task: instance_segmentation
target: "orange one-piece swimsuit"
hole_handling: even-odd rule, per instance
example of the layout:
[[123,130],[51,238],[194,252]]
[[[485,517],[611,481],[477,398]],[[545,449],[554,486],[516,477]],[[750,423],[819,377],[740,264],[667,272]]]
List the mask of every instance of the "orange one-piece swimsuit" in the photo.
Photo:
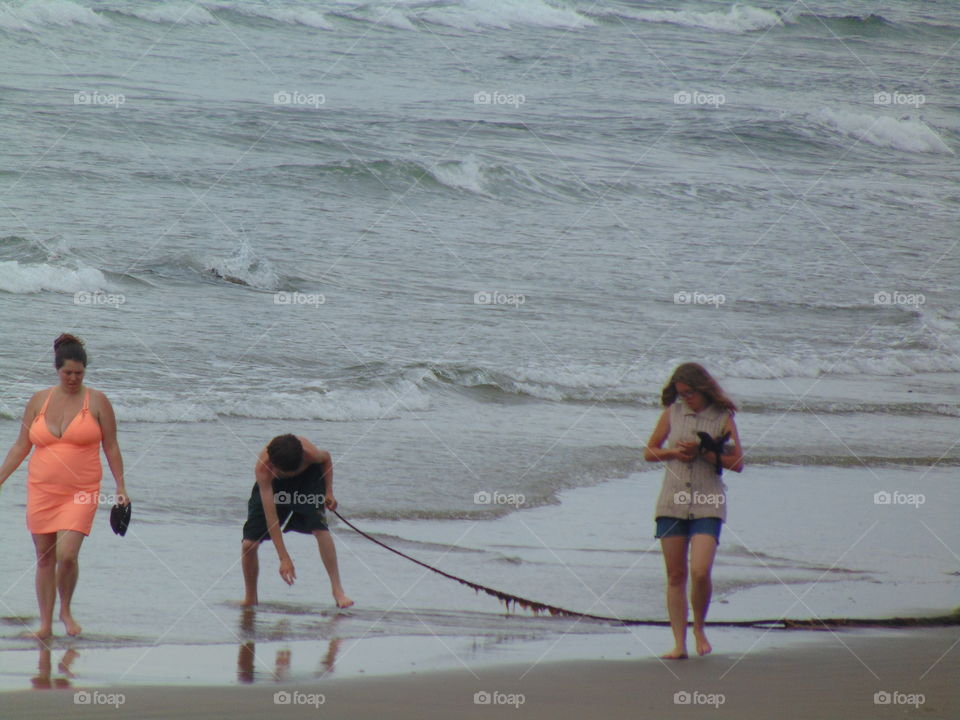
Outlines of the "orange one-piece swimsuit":
[[100,458],[101,428],[89,410],[89,390],[86,391],[82,408],[58,437],[51,432],[44,416],[53,391],[51,390],[30,428],[29,437],[35,448],[28,465],[27,526],[30,532],[36,534],[52,533],[65,530],[73,530],[89,535],[98,505],[102,470]]

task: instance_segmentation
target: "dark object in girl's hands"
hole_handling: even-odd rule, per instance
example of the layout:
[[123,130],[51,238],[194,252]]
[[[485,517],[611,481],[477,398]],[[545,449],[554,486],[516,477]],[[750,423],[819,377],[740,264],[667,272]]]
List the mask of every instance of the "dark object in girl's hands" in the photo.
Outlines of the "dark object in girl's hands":
[[124,536],[130,523],[132,505],[129,501],[126,505],[115,504],[111,510],[110,517],[110,525],[114,532],[120,536]]
[[721,456],[723,453],[724,447],[730,436],[729,432],[725,433],[717,438],[713,438],[710,434],[699,430],[697,434],[700,439],[700,444],[699,448],[701,452],[715,452],[715,471],[718,476],[722,475],[722,467]]

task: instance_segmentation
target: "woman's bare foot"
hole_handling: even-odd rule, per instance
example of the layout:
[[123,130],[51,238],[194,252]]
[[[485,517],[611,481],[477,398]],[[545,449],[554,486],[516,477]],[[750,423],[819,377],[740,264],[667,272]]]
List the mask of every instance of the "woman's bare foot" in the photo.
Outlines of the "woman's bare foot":
[[42,641],[46,640],[53,636],[52,627],[48,625],[40,627],[37,631],[33,631],[26,634],[29,637]]
[[712,652],[712,646],[703,631],[694,629],[694,634],[696,641],[696,647],[698,655],[703,656]]
[[73,618],[71,614],[61,613],[60,618],[64,625],[68,636],[75,637],[82,632],[82,628]]
[[687,659],[688,655],[685,649],[679,648],[675,648],[671,651],[661,656],[662,659]]
[[336,604],[338,608],[343,609],[348,608],[354,605],[354,601],[347,596],[344,592],[340,591],[341,592],[334,592],[334,597]]

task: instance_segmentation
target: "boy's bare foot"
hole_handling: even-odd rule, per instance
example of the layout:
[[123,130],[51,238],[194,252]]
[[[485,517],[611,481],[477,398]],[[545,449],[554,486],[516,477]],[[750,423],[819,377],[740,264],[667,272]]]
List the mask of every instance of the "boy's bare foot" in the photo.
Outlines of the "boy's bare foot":
[[698,631],[695,628],[694,635],[696,639],[696,647],[698,655],[703,656],[712,652],[712,647],[705,634],[702,630]]
[[258,599],[255,595],[254,597],[245,597],[241,604],[242,607],[252,607],[258,605]]
[[688,655],[685,649],[678,648],[674,648],[673,650],[661,656],[662,659],[687,659]]
[[75,637],[82,632],[82,628],[73,618],[71,614],[60,613],[60,619],[64,624],[68,636]]
[[343,609],[348,608],[354,605],[354,601],[341,591],[342,592],[335,592],[334,597],[336,604],[338,608]]

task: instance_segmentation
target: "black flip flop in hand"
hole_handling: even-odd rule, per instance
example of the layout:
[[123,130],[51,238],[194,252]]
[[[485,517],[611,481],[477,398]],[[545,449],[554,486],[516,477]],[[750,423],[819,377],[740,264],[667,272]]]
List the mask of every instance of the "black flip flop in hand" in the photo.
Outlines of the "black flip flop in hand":
[[126,505],[115,504],[110,513],[110,525],[116,535],[124,536],[130,523],[132,503],[128,501]]
[[722,464],[721,457],[726,443],[730,437],[730,433],[728,432],[716,438],[713,437],[708,433],[700,431],[696,433],[700,439],[700,452],[715,452],[715,471],[718,476],[722,475]]

